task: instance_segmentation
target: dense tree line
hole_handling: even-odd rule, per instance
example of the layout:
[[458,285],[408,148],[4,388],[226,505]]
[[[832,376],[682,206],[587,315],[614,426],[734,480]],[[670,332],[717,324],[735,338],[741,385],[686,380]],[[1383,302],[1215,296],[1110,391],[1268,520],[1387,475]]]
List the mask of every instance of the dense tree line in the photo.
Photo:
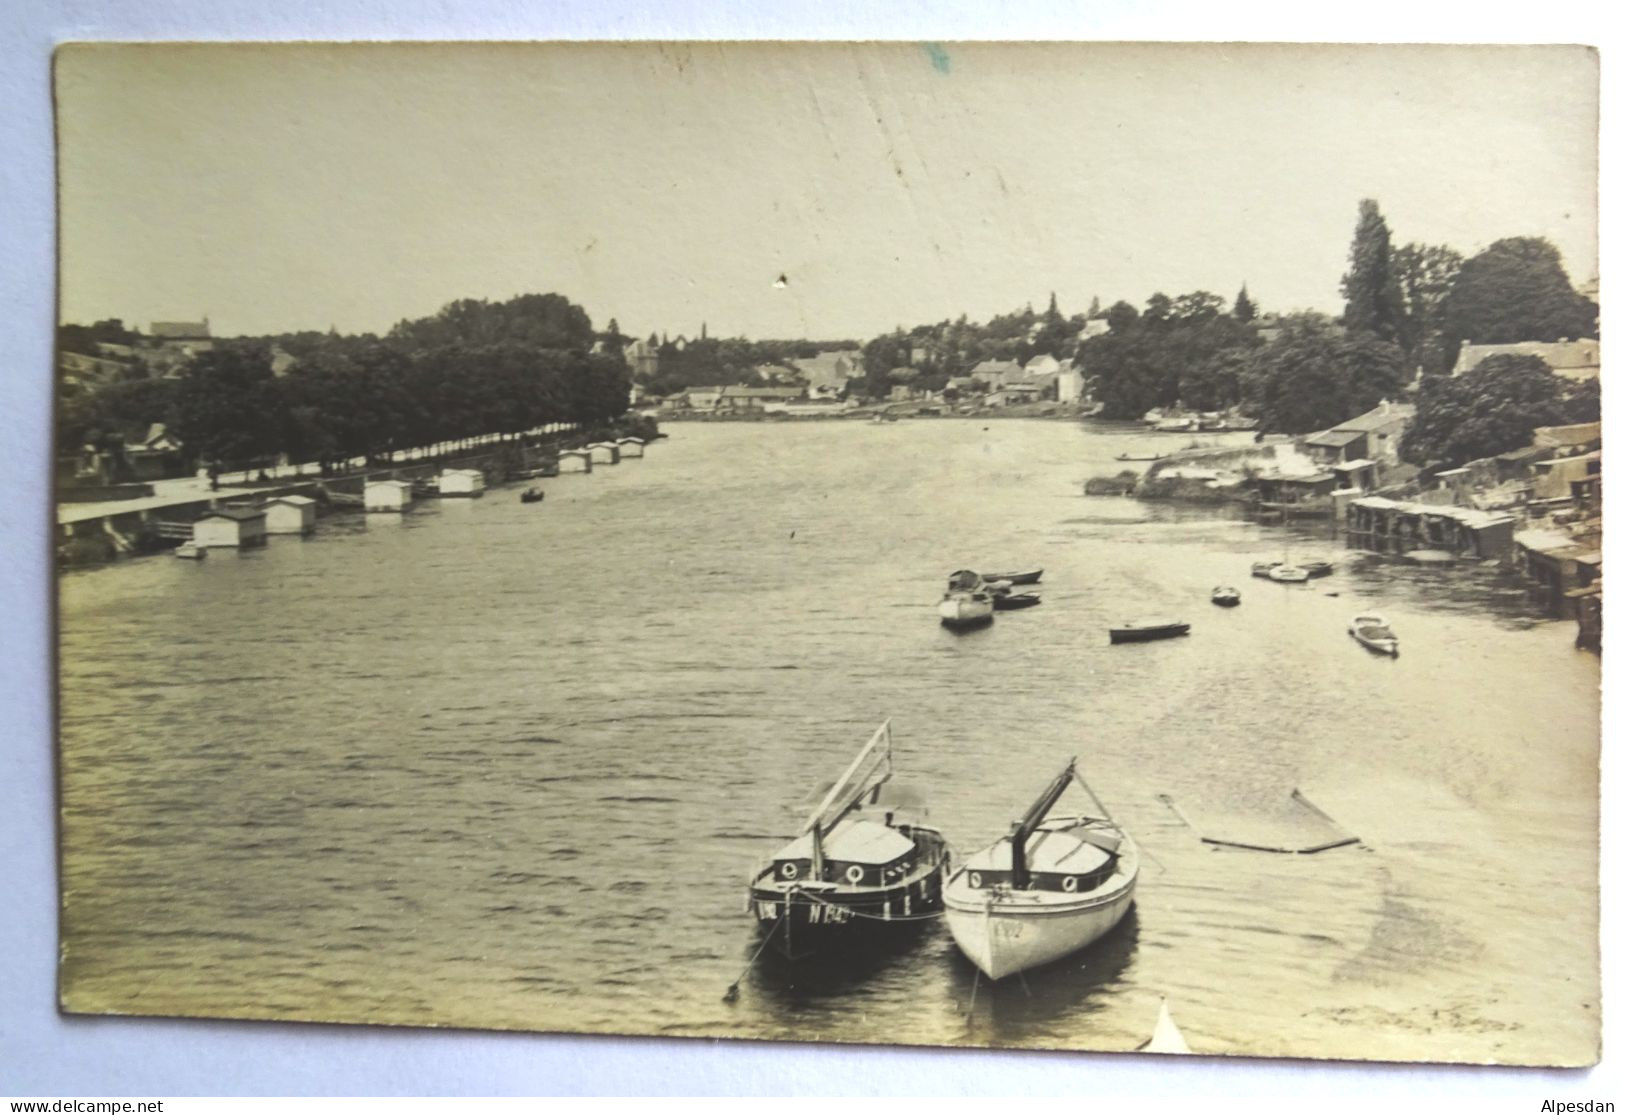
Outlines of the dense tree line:
[[[163,421],[182,443],[190,462],[241,465],[278,457],[329,462],[497,432],[510,434],[552,423],[596,424],[619,417],[628,405],[631,375],[618,345],[602,346],[585,311],[558,295],[524,295],[503,303],[464,300],[450,304],[434,316],[398,324],[386,337],[304,333],[271,338],[217,340],[212,350],[198,355],[177,378],[116,384],[87,397],[65,400],[58,413],[61,446],[120,444],[125,433]],[[279,349],[294,358],[278,375],[273,353]]]

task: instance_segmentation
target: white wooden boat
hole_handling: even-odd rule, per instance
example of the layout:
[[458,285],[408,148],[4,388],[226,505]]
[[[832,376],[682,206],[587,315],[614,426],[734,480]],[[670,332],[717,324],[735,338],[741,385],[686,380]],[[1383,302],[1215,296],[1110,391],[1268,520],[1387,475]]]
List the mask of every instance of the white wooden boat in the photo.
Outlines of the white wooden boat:
[[1284,564],[1282,561],[1260,561],[1252,564],[1251,568],[1251,572],[1254,577],[1269,578],[1271,570]]
[[193,560],[200,560],[207,557],[207,549],[190,540],[181,542],[172,552],[173,556],[177,558]]
[[1373,614],[1362,614],[1354,617],[1349,624],[1349,633],[1359,642],[1372,651],[1397,657],[1399,652],[1399,645],[1397,637],[1381,615]]
[[1270,568],[1267,575],[1271,580],[1281,583],[1302,583],[1307,581],[1310,575],[1307,570],[1299,566],[1284,564],[1278,564]]
[[749,910],[770,935],[776,951],[790,959],[801,959],[836,944],[853,945],[891,930],[917,927],[941,911],[944,873],[950,861],[950,851],[940,832],[882,799],[882,788],[892,776],[890,720],[880,727],[815,808],[799,834],[753,873],[749,891]]
[[[1049,784],[1010,834],[969,857],[950,877],[944,892],[945,917],[957,946],[983,973],[995,980],[1046,964],[1091,945],[1116,926],[1131,906],[1139,869],[1138,849],[1076,773],[1074,760]],[[1074,781],[1089,795],[1099,814],[1049,818],[1051,810]]]
[[1225,607],[1233,607],[1239,605],[1241,598],[1238,590],[1230,586],[1218,586],[1213,589],[1211,596],[1212,603]]
[[1114,644],[1151,641],[1188,635],[1191,626],[1190,622],[1169,618],[1152,618],[1120,623],[1109,629],[1110,642]]
[[991,593],[985,588],[970,590],[951,590],[945,594],[939,604],[939,616],[943,624],[952,627],[969,627],[989,622],[993,619],[994,601]]

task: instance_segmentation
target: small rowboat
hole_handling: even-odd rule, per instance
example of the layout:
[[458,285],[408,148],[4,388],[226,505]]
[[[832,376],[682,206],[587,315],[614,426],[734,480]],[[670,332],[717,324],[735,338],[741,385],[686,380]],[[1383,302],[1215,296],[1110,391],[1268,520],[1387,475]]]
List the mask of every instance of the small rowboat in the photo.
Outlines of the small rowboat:
[[1265,562],[1254,562],[1251,568],[1252,575],[1255,577],[1266,578],[1270,576],[1271,570],[1284,564],[1282,561],[1269,561]]
[[1014,585],[1026,585],[1038,583],[1041,577],[1043,568],[1015,572],[1004,572],[983,574],[983,579],[990,582],[1002,581]]
[[995,610],[1016,610],[1041,604],[1041,598],[1038,594],[1030,592],[1014,593],[1008,591],[992,595]]
[[1211,596],[1212,603],[1224,607],[1234,607],[1239,605],[1241,597],[1239,591],[1233,587],[1221,586],[1214,589]]
[[1272,567],[1267,575],[1271,580],[1281,583],[1302,583],[1307,581],[1310,575],[1304,568],[1297,566],[1280,564]]
[[1122,462],[1148,462],[1162,459],[1168,455],[1160,453],[1133,453],[1125,452],[1117,455],[1116,460]]
[[1113,644],[1156,640],[1188,635],[1191,625],[1187,622],[1169,619],[1147,619],[1136,621],[1126,622],[1110,629],[1110,640]]
[[780,849],[752,875],[748,906],[759,927],[765,928],[777,952],[792,960],[840,945],[853,944],[891,930],[914,927],[937,915],[942,906],[943,876],[951,856],[939,830],[902,817],[898,806],[881,801],[881,789],[892,776],[890,721],[882,725],[816,807],[798,837]]
[[521,493],[521,502],[526,504],[540,502],[545,498],[545,493],[541,490],[533,487]]
[[1397,657],[1399,652],[1398,639],[1382,616],[1374,614],[1362,614],[1354,617],[1349,624],[1349,632],[1362,645],[1375,652]]
[[172,555],[177,558],[193,560],[200,560],[207,557],[207,549],[189,540],[183,542],[172,551]]
[[[1132,903],[1140,863],[1136,846],[1077,774],[1074,759],[1045,789],[1010,833],[974,854],[949,878],[943,894],[946,920],[957,946],[982,973],[994,981],[1059,959],[1095,943],[1119,923]],[[1099,813],[1051,819],[1048,815],[1074,780],[1088,793]]]

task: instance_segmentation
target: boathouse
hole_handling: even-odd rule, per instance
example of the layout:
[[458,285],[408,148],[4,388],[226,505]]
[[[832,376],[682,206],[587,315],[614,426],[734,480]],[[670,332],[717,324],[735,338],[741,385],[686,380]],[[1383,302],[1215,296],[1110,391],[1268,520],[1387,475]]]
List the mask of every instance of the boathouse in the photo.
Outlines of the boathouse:
[[265,530],[267,534],[287,535],[292,534],[307,534],[314,531],[316,523],[316,501],[308,497],[299,495],[286,495],[269,499],[264,506],[266,518]]
[[592,469],[593,458],[591,453],[586,450],[566,450],[559,453],[558,460],[558,470],[561,474],[575,472],[590,473]]
[[621,459],[636,458],[643,458],[645,443],[643,439],[635,437],[624,437],[616,440]]
[[477,498],[483,496],[485,489],[485,480],[482,472],[474,469],[445,468],[439,475],[439,494],[445,498]]
[[266,513],[261,510],[243,507],[222,507],[208,510],[193,525],[192,540],[197,546],[209,548],[244,548],[264,544],[266,537]]
[[403,513],[410,507],[413,497],[412,486],[409,482],[389,479],[367,480],[364,491],[364,509],[369,512],[388,512]]
[[1404,554],[1416,550],[1435,550],[1473,559],[1497,559],[1511,557],[1515,519],[1512,515],[1469,508],[1391,500],[1384,497],[1368,496],[1350,501],[1346,514],[1345,531],[1354,546],[1364,549]]
[[587,446],[593,464],[616,464],[619,460],[619,450],[615,442],[595,442]]
[[1536,584],[1538,594],[1544,607],[1553,615],[1565,618],[1577,618],[1578,610],[1575,601],[1581,591],[1600,581],[1602,556],[1594,545],[1588,546],[1566,532],[1548,528],[1538,528],[1519,532],[1515,537],[1514,566]]

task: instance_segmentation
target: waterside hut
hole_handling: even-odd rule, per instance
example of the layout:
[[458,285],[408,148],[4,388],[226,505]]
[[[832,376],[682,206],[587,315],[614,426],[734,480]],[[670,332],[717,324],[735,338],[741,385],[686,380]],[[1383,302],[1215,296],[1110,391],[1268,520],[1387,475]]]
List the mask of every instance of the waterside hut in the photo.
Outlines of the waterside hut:
[[1512,515],[1463,507],[1398,501],[1369,495],[1349,502],[1344,528],[1352,544],[1363,549],[1400,553],[1416,550],[1433,550],[1481,560],[1511,557],[1515,519]]
[[482,472],[474,469],[445,468],[439,475],[439,494],[444,498],[477,498],[483,496],[485,489],[485,480]]
[[364,507],[367,512],[384,512],[403,513],[410,507],[413,497],[412,486],[408,481],[386,480],[367,480],[364,491]]
[[313,532],[316,524],[316,502],[311,498],[299,495],[286,495],[269,499],[264,506],[266,519],[265,530],[267,534],[286,535],[290,534],[301,535]]
[[245,548],[264,544],[266,539],[266,513],[261,510],[243,507],[220,507],[205,512],[193,525],[192,540],[197,546],[207,548]]
[[621,459],[636,458],[643,458],[645,443],[643,439],[635,437],[622,437],[616,443]]
[[617,464],[620,456],[618,445],[613,442],[598,442],[587,445],[592,462],[596,464]]
[[558,460],[558,470],[561,474],[574,472],[591,473],[594,456],[586,450],[568,450],[560,452]]

